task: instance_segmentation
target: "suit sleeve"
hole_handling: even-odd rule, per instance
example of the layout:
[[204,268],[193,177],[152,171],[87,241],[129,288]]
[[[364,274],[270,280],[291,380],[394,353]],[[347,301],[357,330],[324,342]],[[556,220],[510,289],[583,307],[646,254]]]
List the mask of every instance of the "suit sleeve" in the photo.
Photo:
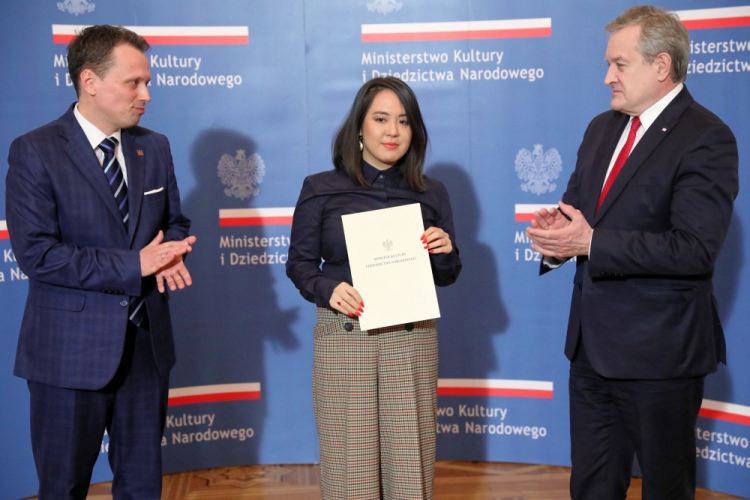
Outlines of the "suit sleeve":
[[672,184],[669,212],[668,230],[655,232],[596,229],[593,234],[590,267],[592,277],[612,274],[621,276],[636,275],[687,276],[705,275],[711,273],[727,232],[733,209],[733,202],[738,192],[738,154],[736,141],[730,129],[722,123],[714,123],[702,131],[682,157]]
[[[190,220],[181,213],[180,195],[174,170],[174,166],[168,139],[162,135],[165,143],[162,149],[166,157],[164,162],[167,166],[167,181],[168,211],[165,215],[162,227],[164,234],[164,241],[180,241],[189,236]],[[188,254],[183,255],[184,260]]]
[[23,136],[12,143],[8,157],[9,167],[6,179],[6,217],[12,247],[19,266],[27,276],[40,282],[75,289],[91,291],[119,290],[128,295],[137,296],[141,295],[141,278],[139,250],[74,246],[64,242],[60,229],[58,208],[52,183],[43,160],[34,144]]
[[[575,168],[568,182],[565,193],[563,194],[562,201],[567,204],[580,209],[579,191],[578,168]],[[553,257],[543,257],[540,263],[539,275],[542,275],[553,270],[557,269],[570,259],[557,259]],[[581,147],[586,143],[586,139],[593,125],[596,120],[592,120],[586,130],[582,144],[579,148],[577,154],[579,159],[581,156]]]

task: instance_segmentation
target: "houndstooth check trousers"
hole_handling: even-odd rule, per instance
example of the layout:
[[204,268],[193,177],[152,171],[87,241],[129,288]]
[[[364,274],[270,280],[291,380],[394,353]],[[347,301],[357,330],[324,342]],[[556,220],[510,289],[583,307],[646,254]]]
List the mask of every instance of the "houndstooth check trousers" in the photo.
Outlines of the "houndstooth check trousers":
[[433,498],[436,419],[438,354],[436,321],[432,320],[362,332],[356,319],[319,306],[314,334],[313,399],[320,445],[321,467],[321,491],[323,500],[415,499],[428,500]]

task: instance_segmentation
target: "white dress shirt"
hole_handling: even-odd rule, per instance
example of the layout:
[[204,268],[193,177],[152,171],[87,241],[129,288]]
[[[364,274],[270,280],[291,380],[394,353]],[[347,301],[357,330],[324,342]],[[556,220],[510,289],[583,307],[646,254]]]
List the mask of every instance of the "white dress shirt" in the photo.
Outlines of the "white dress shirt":
[[[648,129],[663,111],[682,89],[685,86],[681,83],[640,115],[641,124],[636,133],[635,140],[631,148],[631,154]],[[606,183],[606,178],[608,178],[619,154],[627,141],[633,119],[632,115],[620,138],[610,162],[602,189]]]
[[78,103],[74,109],[74,114],[77,120],[84,132],[101,165],[104,159],[104,152],[98,146],[106,137],[114,137],[117,141],[116,152],[116,156],[122,170],[126,185],[128,184],[127,170],[124,157],[121,146],[121,130],[118,130],[110,136],[108,136],[85,118],[78,110]]

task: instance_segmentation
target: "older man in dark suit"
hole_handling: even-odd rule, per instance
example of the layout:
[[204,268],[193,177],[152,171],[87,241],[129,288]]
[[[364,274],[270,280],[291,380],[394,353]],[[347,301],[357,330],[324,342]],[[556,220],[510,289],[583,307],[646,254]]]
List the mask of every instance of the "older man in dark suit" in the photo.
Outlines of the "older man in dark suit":
[[161,487],[161,442],[168,395],[168,376],[175,359],[166,287],[175,290],[192,283],[182,258],[196,240],[188,234],[189,220],[181,214],[179,196],[168,141],[164,136],[136,126],[149,100],[150,69],[144,51],[150,48],[143,38],[128,30],[105,25],[86,28],[68,47],[68,64],[79,99],[62,117],[15,140],[11,145],[6,186],[7,220],[12,246],[19,265],[29,279],[29,292],[19,340],[14,374],[27,380],[31,397],[31,442],[40,483],[39,499],[85,499],[105,428],[110,436],[109,458],[114,474],[113,495],[115,499],[160,499]]
[[704,377],[725,360],[725,343],[712,292],[712,273],[730,222],[738,185],[738,151],[733,133],[719,118],[694,101],[684,84],[689,58],[689,34],[675,15],[650,6],[632,7],[606,27],[610,35],[605,58],[609,68],[604,82],[612,88],[611,110],[592,119],[579,149],[577,164],[558,209],[539,210],[526,234],[534,241],[533,248],[545,256],[542,272],[554,267],[563,259],[578,257],[565,352],[571,363],[569,382],[572,460],[571,494],[573,499],[625,499],[635,453],[643,472],[643,499],[673,500],[694,498],[696,474],[694,428],[702,400]]

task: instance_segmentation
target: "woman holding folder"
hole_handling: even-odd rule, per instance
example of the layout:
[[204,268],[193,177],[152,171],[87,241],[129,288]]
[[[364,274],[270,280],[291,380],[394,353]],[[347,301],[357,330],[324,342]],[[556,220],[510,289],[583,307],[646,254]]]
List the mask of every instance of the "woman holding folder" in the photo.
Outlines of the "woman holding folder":
[[395,77],[374,78],[362,86],[334,141],[332,154],[335,169],[306,177],[295,210],[286,272],[305,299],[318,305],[314,339],[313,400],[320,443],[322,499],[382,498],[429,499],[433,497],[438,356],[436,320],[423,321],[364,331],[359,328],[358,317],[367,314],[367,299],[353,287],[341,216],[419,202],[426,231],[413,237],[420,238],[429,255],[435,285],[446,286],[456,281],[462,265],[456,249],[451,206],[446,188],[438,181],[422,174],[428,136],[416,98],[409,86]]

